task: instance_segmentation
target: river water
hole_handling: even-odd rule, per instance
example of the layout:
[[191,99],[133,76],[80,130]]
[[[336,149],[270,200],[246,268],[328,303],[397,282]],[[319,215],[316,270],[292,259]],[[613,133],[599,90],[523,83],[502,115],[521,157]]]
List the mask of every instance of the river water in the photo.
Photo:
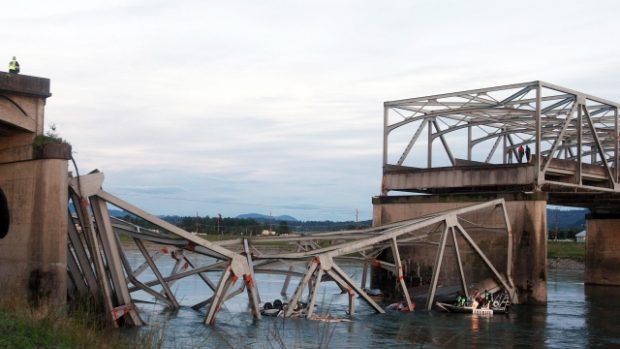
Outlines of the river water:
[[[243,293],[228,301],[218,314],[215,326],[204,326],[205,308],[198,312],[186,306],[173,313],[155,304],[139,304],[142,317],[151,324],[138,330],[162,337],[163,347],[170,348],[400,348],[515,348],[522,347],[549,348],[620,347],[620,287],[584,286],[584,270],[549,269],[548,306],[512,306],[510,314],[481,317],[467,314],[452,314],[420,310],[410,313],[377,314],[363,302],[357,301],[356,314],[351,322],[329,323],[305,320],[263,317],[260,321],[254,320],[247,310],[247,296]],[[347,299],[332,282],[323,282],[319,293],[317,313],[346,317]],[[172,288],[182,304],[190,305],[200,302],[211,294],[200,279],[194,277],[175,283]],[[256,277],[263,303],[278,298],[285,276],[260,274]],[[361,266],[351,263],[343,267],[355,279],[361,279]],[[297,279],[292,279],[289,295],[293,292]],[[149,299],[145,294],[135,293],[136,298]]]

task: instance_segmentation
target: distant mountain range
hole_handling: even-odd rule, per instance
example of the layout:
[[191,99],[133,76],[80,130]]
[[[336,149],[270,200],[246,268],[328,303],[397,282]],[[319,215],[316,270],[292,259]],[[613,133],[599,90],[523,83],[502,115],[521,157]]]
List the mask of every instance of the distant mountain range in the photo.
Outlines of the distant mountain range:
[[[585,229],[585,216],[589,211],[586,209],[565,209],[547,208],[547,223],[548,231],[554,231],[557,229]],[[292,222],[301,222],[292,216],[286,215],[272,216],[255,213],[239,214],[236,218],[243,219],[253,219],[260,222],[277,222],[281,221]],[[114,209],[110,209],[110,215],[120,218],[124,217],[127,214],[123,211]],[[355,222],[338,222],[324,221],[328,222],[335,227],[340,223],[346,223],[351,224]],[[365,225],[371,225],[371,221],[366,222],[359,222]],[[324,225],[327,223],[318,223]]]
[[571,228],[576,229],[585,229],[585,215],[589,213],[589,209],[563,209],[547,208],[547,223],[548,231],[554,231],[557,229],[567,229]]
[[262,214],[254,213],[249,213],[245,214],[241,214],[236,217],[236,218],[245,219],[253,219],[259,221],[282,221],[293,222],[297,222],[299,221],[295,218],[287,215],[271,216]]

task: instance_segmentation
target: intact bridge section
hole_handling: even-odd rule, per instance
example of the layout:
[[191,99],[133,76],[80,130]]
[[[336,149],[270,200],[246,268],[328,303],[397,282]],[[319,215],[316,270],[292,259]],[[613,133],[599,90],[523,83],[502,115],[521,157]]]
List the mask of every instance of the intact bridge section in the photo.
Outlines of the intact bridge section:
[[384,108],[383,176],[380,196],[373,199],[375,226],[496,198],[506,199],[513,230],[514,280],[522,302],[546,303],[546,204],[589,207],[586,270],[586,283],[620,285],[620,253],[616,247],[620,244],[619,226],[620,212],[618,103],[541,81],[522,83],[385,102]]

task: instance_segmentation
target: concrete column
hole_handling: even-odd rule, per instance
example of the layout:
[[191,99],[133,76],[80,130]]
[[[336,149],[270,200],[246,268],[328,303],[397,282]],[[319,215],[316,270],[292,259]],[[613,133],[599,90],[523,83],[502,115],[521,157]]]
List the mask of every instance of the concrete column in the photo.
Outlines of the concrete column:
[[586,250],[585,267],[586,275],[585,280],[586,284],[599,285],[620,285],[620,215],[593,215],[586,217],[587,234],[586,241]]
[[9,210],[10,222],[8,233],[0,242],[0,283],[8,296],[26,299],[36,306],[44,304],[56,305],[66,303],[67,220],[68,184],[67,159],[46,159],[0,164],[0,186],[6,195]]
[[[507,193],[499,195],[487,194],[452,195],[412,196],[382,196],[373,198],[373,222],[375,226],[404,220],[487,201],[498,198],[505,198],[513,235],[513,277],[518,293],[520,303],[539,304],[546,304],[547,300],[546,267],[547,241],[547,226],[546,210],[547,196],[542,193],[531,194],[515,193]],[[481,212],[478,216],[472,217],[474,222],[482,222],[486,224],[499,224],[497,218],[493,218],[485,212]],[[410,258],[434,258],[434,253],[416,256],[411,246]],[[490,240],[490,244],[501,243],[505,245],[506,241],[494,241]],[[382,285],[373,285],[374,288]],[[407,256],[405,251],[402,255]]]

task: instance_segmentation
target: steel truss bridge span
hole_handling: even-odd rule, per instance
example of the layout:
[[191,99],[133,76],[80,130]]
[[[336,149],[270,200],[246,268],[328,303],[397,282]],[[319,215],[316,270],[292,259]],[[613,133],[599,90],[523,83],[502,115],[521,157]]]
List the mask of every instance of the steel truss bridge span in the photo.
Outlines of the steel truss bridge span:
[[[260,320],[260,285],[254,273],[286,274],[281,293],[285,297],[291,282],[298,282],[283,315],[293,316],[298,304],[307,304],[304,312],[295,316],[313,318],[317,295],[323,282],[334,282],[349,298],[348,316],[354,316],[357,297],[379,314],[386,311],[365,292],[368,269],[372,265],[387,270],[396,280],[406,309],[414,310],[410,285],[406,284],[405,273],[413,273],[406,266],[406,257],[401,259],[401,250],[420,243],[434,252],[435,257],[427,293],[427,310],[433,305],[437,290],[451,263],[456,263],[459,269],[451,279],[466,296],[476,274],[469,270],[474,262],[501,289],[505,290],[514,302],[518,302],[512,275],[512,234],[505,205],[502,199],[429,215],[406,221],[360,230],[321,233],[306,235],[227,240],[216,242],[206,240],[149,214],[102,189],[103,173],[95,172],[88,175],[72,178],[70,182],[70,196],[68,254],[69,296],[91,296],[102,299],[109,319],[117,326],[144,325],[137,303],[146,294],[168,309],[179,309],[183,297],[172,291],[173,284],[189,277],[199,278],[208,288],[204,301],[191,305],[193,309],[207,308],[205,324],[214,324],[218,312],[226,301],[240,294],[247,294],[250,313]],[[499,254],[505,257],[498,262],[477,241],[478,237],[498,234],[505,244],[500,246]],[[107,205],[112,205],[152,225],[148,228],[110,217]],[[365,267],[360,285],[339,264],[344,260],[358,260]],[[128,249],[140,252],[142,264],[129,263]],[[174,258],[174,265],[166,276],[162,270],[169,270],[170,263],[161,264],[164,256]],[[281,248],[275,251],[263,244],[276,241]],[[386,250],[390,250],[389,259],[380,259],[379,255]],[[495,217],[495,223],[487,223],[489,214]]]
[[[583,205],[593,204],[601,200],[612,206],[617,205],[615,197],[620,192],[619,177],[618,112],[619,104],[611,101],[542,81],[521,83],[385,102],[384,107],[383,179],[382,194],[397,191],[429,193],[514,190],[549,192],[549,203]],[[530,147],[532,159],[519,161],[519,147]],[[577,198],[566,193],[578,194]]]

